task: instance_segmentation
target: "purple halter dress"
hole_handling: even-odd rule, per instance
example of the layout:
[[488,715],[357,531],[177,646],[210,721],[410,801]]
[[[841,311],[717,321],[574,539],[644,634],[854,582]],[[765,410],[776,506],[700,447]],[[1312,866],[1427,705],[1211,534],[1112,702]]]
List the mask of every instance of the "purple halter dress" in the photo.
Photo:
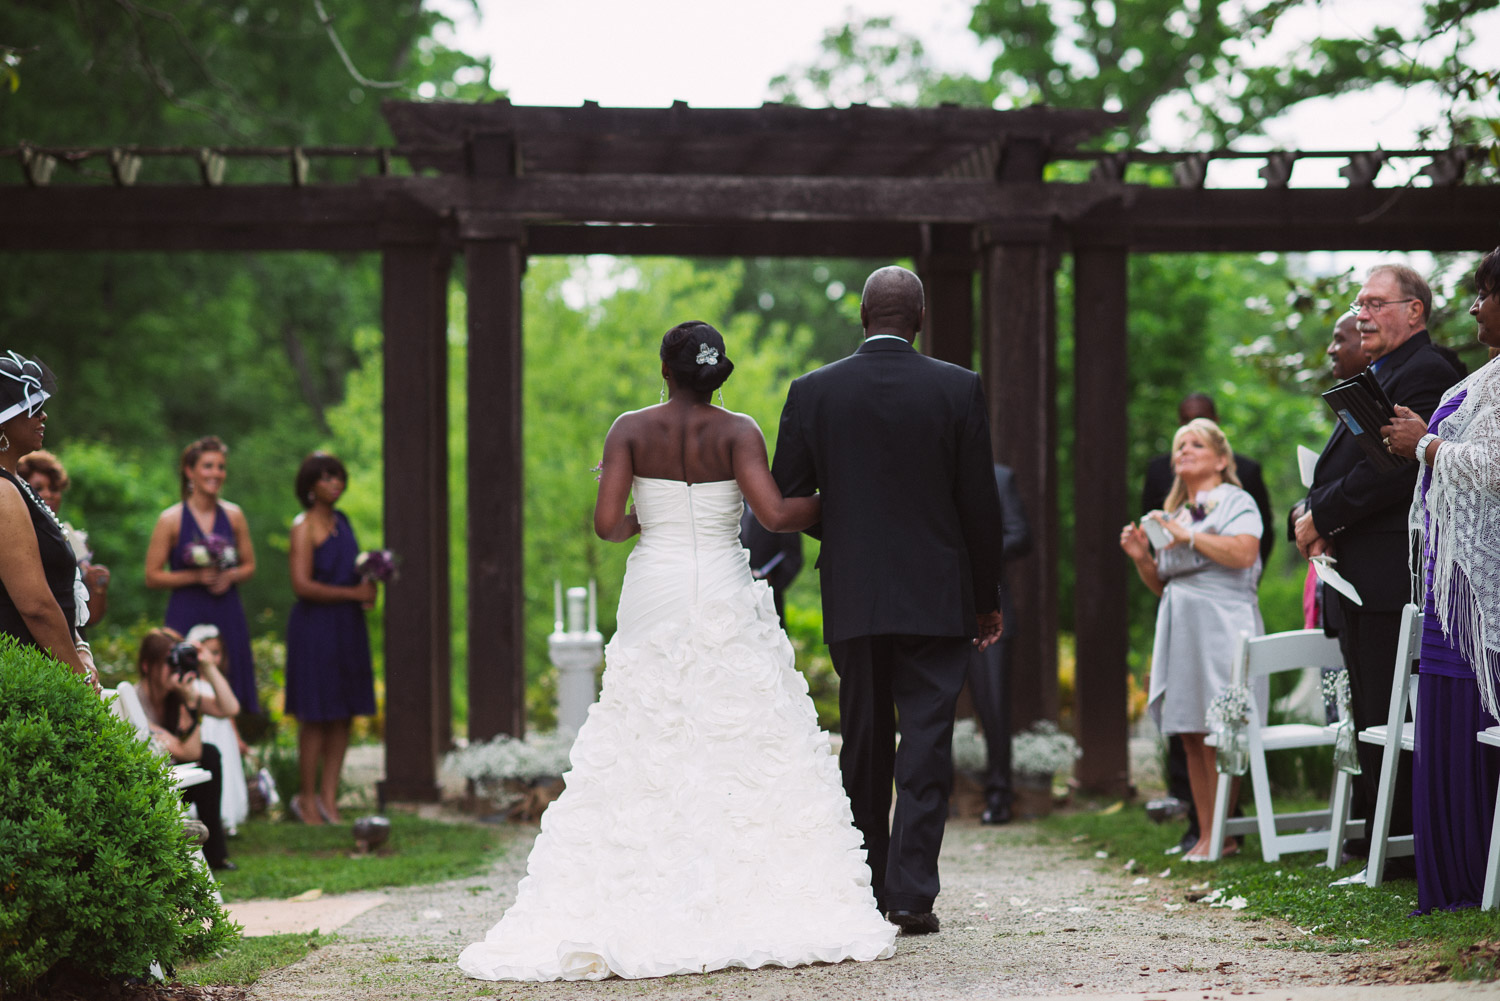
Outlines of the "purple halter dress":
[[[195,625],[208,624],[217,625],[227,662],[225,673],[244,713],[260,712],[248,626],[236,584],[217,597],[201,584],[174,588],[169,600],[165,618],[165,626],[185,635]],[[200,568],[192,556],[193,547],[204,544],[206,540],[196,520],[184,503],[182,507],[178,542],[169,553],[169,568],[174,571]],[[234,544],[235,535],[227,514],[222,505],[216,505],[215,518],[212,534]]]

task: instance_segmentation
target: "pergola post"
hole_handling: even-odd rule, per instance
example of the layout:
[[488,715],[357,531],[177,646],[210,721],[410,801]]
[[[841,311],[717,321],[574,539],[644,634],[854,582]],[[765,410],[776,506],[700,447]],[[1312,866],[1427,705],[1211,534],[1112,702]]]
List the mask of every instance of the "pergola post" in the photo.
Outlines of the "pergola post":
[[924,251],[917,259],[917,270],[925,286],[926,312],[921,338],[922,350],[929,356],[967,368],[974,365],[974,323],[973,282],[976,263],[970,227],[950,226],[924,227]]
[[1074,485],[1075,635],[1076,639],[1075,716],[1083,753],[1075,773],[1084,790],[1113,796],[1127,794],[1130,788],[1127,718],[1122,709],[1127,703],[1128,650],[1127,563],[1119,548],[1119,527],[1130,518],[1127,479],[1127,251],[1125,247],[1080,245],[1075,250],[1074,334],[1075,408]]
[[525,263],[519,225],[504,226],[461,217],[460,233],[466,266],[468,305],[468,585],[469,633],[468,656],[469,739],[486,740],[500,734],[522,737],[525,723],[525,645],[524,638],[521,280]]
[[386,545],[401,556],[401,574],[387,589],[385,605],[386,775],[379,792],[381,800],[430,801],[437,800],[436,761],[450,740],[450,646],[447,379],[447,293],[451,254],[435,241],[385,245],[382,254],[384,353],[384,528]]
[[1031,524],[1034,543],[1031,553],[1009,564],[1008,579],[1016,621],[1006,625],[1011,631],[1012,724],[1017,730],[1041,719],[1057,718],[1058,533],[1057,525],[1055,273],[1056,262],[1050,239],[1038,235],[1028,242],[999,242],[998,234],[982,234],[981,361],[996,460],[1014,469],[1016,485]]

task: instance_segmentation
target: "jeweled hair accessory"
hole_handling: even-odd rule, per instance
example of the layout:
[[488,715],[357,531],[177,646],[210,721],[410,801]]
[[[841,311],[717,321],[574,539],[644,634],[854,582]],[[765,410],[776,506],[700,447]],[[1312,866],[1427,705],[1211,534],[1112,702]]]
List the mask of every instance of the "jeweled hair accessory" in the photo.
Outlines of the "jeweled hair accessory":
[[696,358],[697,363],[701,365],[716,365],[720,356],[716,348],[704,343],[700,343],[700,349]]
[[7,351],[0,359],[0,399],[0,424],[23,412],[33,417],[56,388],[50,371],[37,361],[25,358],[13,351]]

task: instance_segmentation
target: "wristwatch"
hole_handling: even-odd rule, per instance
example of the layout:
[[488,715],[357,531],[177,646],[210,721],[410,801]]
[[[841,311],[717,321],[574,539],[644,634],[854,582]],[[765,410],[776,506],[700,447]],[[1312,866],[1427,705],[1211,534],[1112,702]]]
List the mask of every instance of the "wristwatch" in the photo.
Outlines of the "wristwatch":
[[1439,435],[1429,432],[1420,438],[1416,446],[1415,457],[1419,462],[1428,463],[1427,456],[1427,451],[1430,444],[1434,441],[1439,440]]

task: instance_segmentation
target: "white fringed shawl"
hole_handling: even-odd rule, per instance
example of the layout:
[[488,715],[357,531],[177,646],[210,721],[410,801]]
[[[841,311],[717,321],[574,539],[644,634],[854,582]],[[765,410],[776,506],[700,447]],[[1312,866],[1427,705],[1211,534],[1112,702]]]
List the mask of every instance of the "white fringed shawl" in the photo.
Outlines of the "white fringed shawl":
[[[1435,457],[1425,504],[1432,530],[1435,559],[1433,573],[1434,604],[1445,635],[1475,671],[1483,706],[1492,715],[1500,715],[1500,599],[1500,364],[1492,360],[1443,394],[1444,404],[1465,386],[1468,394],[1457,410],[1432,429],[1442,440]],[[1409,517],[1409,526],[1417,542],[1412,559],[1423,561],[1427,543],[1420,475]],[[1422,606],[1420,562],[1413,569],[1418,593],[1414,600]]]

